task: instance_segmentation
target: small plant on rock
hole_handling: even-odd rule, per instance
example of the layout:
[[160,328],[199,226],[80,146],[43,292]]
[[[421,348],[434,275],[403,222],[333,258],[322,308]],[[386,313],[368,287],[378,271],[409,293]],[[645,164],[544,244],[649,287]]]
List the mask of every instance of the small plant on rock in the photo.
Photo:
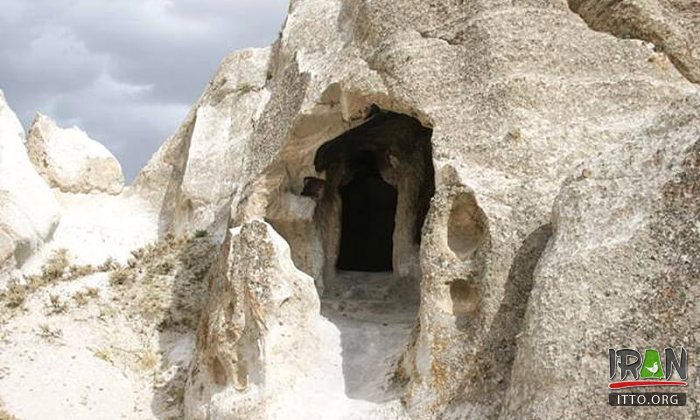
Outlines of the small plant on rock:
[[163,275],[167,275],[171,273],[173,271],[174,267],[174,262],[169,259],[167,259],[159,263],[153,268],[153,272],[154,274]]
[[59,295],[55,294],[50,294],[49,299],[49,306],[50,314],[55,314],[64,313],[68,307],[66,303],[62,301]]
[[42,267],[42,276],[45,283],[49,283],[61,279],[70,265],[68,257],[68,251],[65,249],[57,249]]
[[121,285],[125,284],[133,279],[131,271],[127,268],[121,267],[112,272],[109,278],[110,284],[115,285]]
[[157,366],[159,361],[159,354],[149,349],[145,349],[138,354],[138,358],[140,367],[144,370],[151,370]]
[[2,295],[2,300],[6,301],[6,306],[10,308],[16,308],[22,305],[26,299],[28,292],[28,288],[24,286],[17,283],[12,283]]
[[89,300],[99,297],[99,289],[94,287],[89,287],[81,291],[76,292],[73,296],[73,299],[77,306],[83,306],[88,303]]
[[42,338],[50,342],[52,342],[62,337],[62,331],[59,329],[53,329],[47,324],[39,324],[39,330],[38,335]]
[[97,267],[97,271],[104,272],[110,271],[118,269],[120,265],[114,258],[110,257],[109,256],[102,264]]
[[95,349],[91,349],[92,352],[94,356],[107,362],[111,364],[112,364],[114,360],[114,356],[112,350],[108,348],[97,348]]
[[255,87],[248,83],[245,83],[238,87],[237,91],[243,94],[249,93],[255,90]]
[[66,280],[70,280],[79,278],[87,276],[96,272],[96,268],[90,264],[85,265],[71,265],[67,271]]

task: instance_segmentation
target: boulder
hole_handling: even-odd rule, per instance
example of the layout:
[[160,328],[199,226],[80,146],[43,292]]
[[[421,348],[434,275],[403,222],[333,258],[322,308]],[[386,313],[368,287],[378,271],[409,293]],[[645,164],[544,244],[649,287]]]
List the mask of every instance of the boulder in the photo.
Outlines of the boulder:
[[24,144],[24,131],[20,122],[5,100],[4,94],[0,90],[0,287],[8,280],[8,276],[47,240],[50,239],[60,220],[60,208],[50,188],[33,167]]
[[37,114],[28,133],[26,143],[30,158],[36,169],[51,186],[64,192],[77,193],[87,193],[102,192],[110,194],[119,194],[124,186],[124,177],[120,164],[107,148],[98,142],[89,138],[87,134],[76,127],[64,129],[59,127],[53,120],[42,114]]

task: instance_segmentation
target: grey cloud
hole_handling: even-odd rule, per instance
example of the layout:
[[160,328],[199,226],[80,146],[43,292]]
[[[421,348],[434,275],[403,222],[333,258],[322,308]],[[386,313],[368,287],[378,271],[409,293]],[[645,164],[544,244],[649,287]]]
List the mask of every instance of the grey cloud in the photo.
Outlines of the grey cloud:
[[132,178],[155,150],[177,127],[191,104],[198,97],[220,61],[234,49],[267,45],[275,39],[283,21],[287,6],[286,2],[269,0],[116,0],[0,0],[0,87],[26,127],[37,110],[51,115],[62,125],[78,125],[113,151],[121,161],[128,178]]

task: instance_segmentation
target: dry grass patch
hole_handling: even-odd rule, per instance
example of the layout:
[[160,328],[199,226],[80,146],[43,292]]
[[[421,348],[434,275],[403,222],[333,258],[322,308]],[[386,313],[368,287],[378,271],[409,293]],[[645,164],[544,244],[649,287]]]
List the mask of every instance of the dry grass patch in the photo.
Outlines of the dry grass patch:
[[61,278],[69,266],[68,251],[64,249],[57,249],[51,256],[42,267],[42,273],[39,275],[34,275],[27,277],[27,281],[24,285],[16,283],[11,284],[6,291],[0,296],[0,300],[4,301],[6,306],[12,308],[20,307],[25,301],[29,294],[48,284],[52,283]]
[[59,295],[55,294],[49,294],[49,303],[46,305],[49,310],[49,314],[58,314],[66,312],[68,308],[67,303],[63,301]]
[[47,324],[39,324],[39,330],[37,334],[43,339],[49,342],[54,342],[62,337],[62,330],[57,328],[53,329]]
[[160,357],[158,353],[154,351],[149,349],[145,349],[137,355],[138,359],[139,367],[143,370],[147,370],[145,371],[151,370],[157,367],[160,361]]
[[4,402],[0,399],[0,420],[19,420],[14,416],[8,412],[6,410]]
[[111,285],[121,285],[131,283],[135,277],[133,272],[131,271],[129,267],[120,267],[111,272],[109,279]]
[[28,288],[22,285],[14,283],[9,285],[8,289],[0,296],[0,300],[4,301],[7,307],[12,308],[16,308],[22,305],[26,299],[28,292]]
[[102,264],[97,267],[97,270],[101,272],[105,272],[114,270],[120,267],[120,265],[114,258],[110,257],[109,256]]
[[110,277],[110,284],[117,289],[115,295],[129,308],[150,324],[155,325],[162,329],[168,326],[185,326],[194,329],[198,321],[206,288],[204,280],[216,255],[216,246],[205,231],[198,231],[191,237],[178,237],[168,235],[160,241],[133,251],[128,264],[113,271]]
[[30,294],[43,287],[61,281],[68,281],[72,280],[102,271],[108,271],[101,268],[111,267],[111,261],[109,265],[102,265],[97,268],[91,265],[71,265],[69,255],[66,249],[61,248],[54,251],[41,268],[41,274],[30,275],[26,277],[26,284],[22,284],[16,283],[10,284],[7,290],[0,294],[0,302],[4,302],[5,306],[11,308],[17,308],[22,306],[26,299]]
[[114,354],[111,348],[90,348],[94,356],[107,362],[111,364],[115,363],[114,362]]
[[69,266],[65,278],[62,280],[68,280],[75,279],[87,276],[95,273],[99,271],[97,268],[90,264],[85,265],[73,265]]
[[98,288],[92,287],[87,287],[86,289],[79,291],[74,294],[72,298],[76,305],[76,306],[80,307],[86,305],[91,299],[95,299],[99,297],[100,292]]
[[70,262],[68,256],[68,251],[65,249],[57,249],[42,267],[42,271],[41,280],[45,283],[49,283],[62,278],[70,265]]

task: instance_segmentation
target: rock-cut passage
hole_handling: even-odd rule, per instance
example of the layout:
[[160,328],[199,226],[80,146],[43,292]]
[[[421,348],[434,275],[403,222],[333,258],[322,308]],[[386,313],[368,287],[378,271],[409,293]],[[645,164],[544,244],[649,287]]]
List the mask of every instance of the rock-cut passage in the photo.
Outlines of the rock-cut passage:
[[347,407],[347,412],[339,418],[401,418],[405,416],[400,400],[403,388],[395,379],[398,362],[405,350],[415,325],[419,299],[420,270],[419,265],[420,233],[434,188],[431,140],[432,131],[413,118],[399,114],[376,110],[365,123],[322,145],[317,151],[314,162],[318,176],[325,179],[321,195],[314,194],[317,204],[314,221],[322,235],[324,266],[323,275],[322,314],[330,323],[332,332],[327,335],[329,353],[319,356],[319,363],[328,362],[323,381],[313,386],[328,399],[336,402],[336,407]]

